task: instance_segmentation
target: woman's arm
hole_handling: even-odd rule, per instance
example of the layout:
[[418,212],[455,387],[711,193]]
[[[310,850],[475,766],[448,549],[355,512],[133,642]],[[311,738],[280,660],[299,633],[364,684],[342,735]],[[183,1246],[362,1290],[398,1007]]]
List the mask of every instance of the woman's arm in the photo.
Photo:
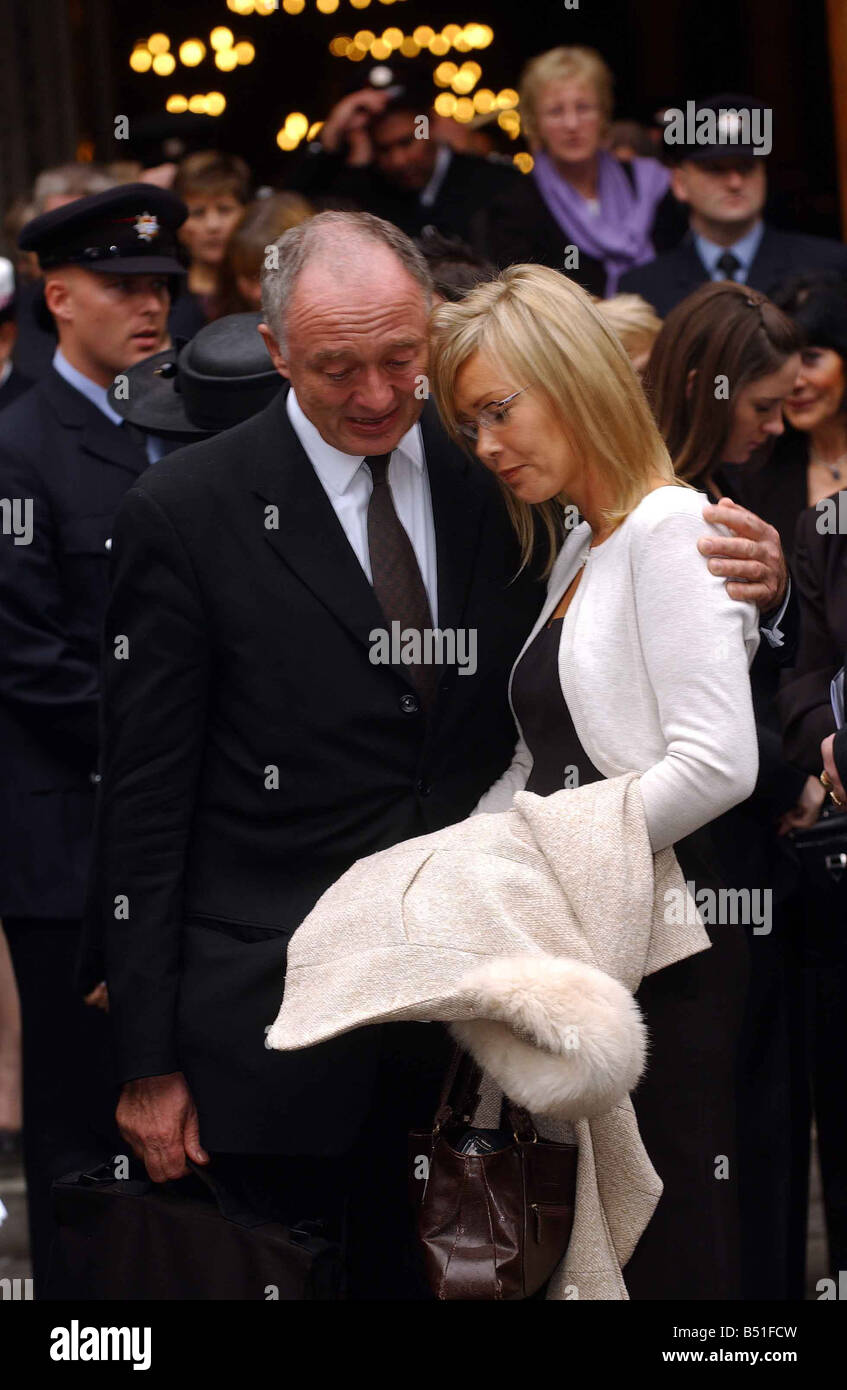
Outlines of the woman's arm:
[[753,605],[729,598],[722,578],[711,574],[696,550],[703,524],[698,515],[685,512],[664,516],[634,540],[633,563],[638,632],[647,674],[666,745],[665,757],[641,775],[640,785],[653,852],[668,847],[748,797],[755,786],[758,768],[758,749],[748,668],[758,644],[758,615]]
[[533,764],[533,758],[522,736],[519,736],[511,764],[500,778],[481,797],[472,815],[510,810],[515,792],[525,789]]

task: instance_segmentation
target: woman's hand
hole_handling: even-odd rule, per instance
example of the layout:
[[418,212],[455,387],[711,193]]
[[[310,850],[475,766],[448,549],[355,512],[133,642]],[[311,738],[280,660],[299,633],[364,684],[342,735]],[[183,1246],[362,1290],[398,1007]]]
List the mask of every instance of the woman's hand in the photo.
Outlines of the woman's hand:
[[793,808],[783,814],[778,823],[778,834],[782,836],[787,834],[792,830],[809,828],[816,823],[827,794],[825,789],[817,777],[810,776],[805,783],[799,799]]

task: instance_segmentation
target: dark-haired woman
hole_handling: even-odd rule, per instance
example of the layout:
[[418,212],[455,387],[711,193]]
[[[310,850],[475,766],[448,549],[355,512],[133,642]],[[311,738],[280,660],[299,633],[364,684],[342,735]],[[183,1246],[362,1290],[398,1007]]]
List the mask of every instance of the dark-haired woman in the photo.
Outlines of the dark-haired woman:
[[[770,909],[768,922],[748,923],[751,975],[738,1069],[738,1109],[743,1291],[746,1298],[802,1298],[808,1144],[808,1105],[803,1064],[801,975],[797,952],[798,874],[784,847],[783,835],[790,827],[813,824],[824,800],[819,782],[784,759],[775,707],[780,668],[774,646],[763,641],[751,673],[759,740],[760,772],[754,796],[710,826],[719,869],[727,888],[747,891]],[[783,435],[782,409],[793,390],[800,366],[801,337],[791,320],[759,293],[728,281],[703,287],[671,311],[655,343],[644,384],[679,475],[715,498],[739,495],[732,484],[766,444]]]

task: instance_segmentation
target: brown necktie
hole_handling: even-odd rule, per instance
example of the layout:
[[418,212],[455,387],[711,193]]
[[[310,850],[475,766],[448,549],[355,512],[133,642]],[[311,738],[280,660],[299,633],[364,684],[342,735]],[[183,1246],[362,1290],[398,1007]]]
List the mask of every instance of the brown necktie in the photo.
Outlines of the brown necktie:
[[[432,629],[432,616],[426,591],[412,544],[396,512],[387,476],[390,453],[364,458],[372,474],[373,486],[367,514],[368,543],[373,587],[391,632],[391,624],[398,621],[401,634],[410,629],[421,634],[421,654],[425,654],[424,632]],[[440,672],[435,665],[408,664],[408,670],[425,706],[429,707],[434,700]]]

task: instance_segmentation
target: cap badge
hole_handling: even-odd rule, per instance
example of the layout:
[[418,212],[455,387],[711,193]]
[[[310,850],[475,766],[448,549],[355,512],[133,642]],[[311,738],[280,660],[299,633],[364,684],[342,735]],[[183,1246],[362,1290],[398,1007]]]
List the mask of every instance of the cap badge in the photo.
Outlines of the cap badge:
[[147,213],[142,213],[135,220],[135,228],[137,236],[142,240],[149,243],[159,232],[159,222],[155,215]]

